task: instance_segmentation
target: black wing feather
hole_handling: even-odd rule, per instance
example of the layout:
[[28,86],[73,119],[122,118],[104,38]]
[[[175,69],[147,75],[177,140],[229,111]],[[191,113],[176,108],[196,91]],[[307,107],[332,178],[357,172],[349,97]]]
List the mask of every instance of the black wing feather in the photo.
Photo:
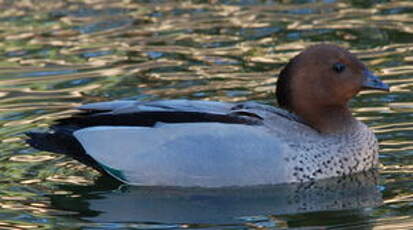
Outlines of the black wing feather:
[[167,111],[153,111],[149,112],[123,113],[120,114],[106,113],[93,113],[79,114],[75,116],[63,119],[57,120],[57,125],[60,126],[66,125],[77,126],[78,128],[82,128],[96,126],[141,126],[150,127],[154,126],[157,122],[170,123],[206,122],[215,122],[237,124],[249,124],[251,125],[257,123],[256,119],[251,119],[244,116],[239,116],[239,114],[219,114],[199,112],[189,112]]
[[96,126],[138,126],[151,127],[155,126],[157,122],[170,123],[201,122],[213,122],[247,124],[252,125],[258,122],[256,117],[251,118],[245,115],[235,114],[223,114],[199,112],[177,111],[146,111],[130,113],[123,113],[115,114],[110,111],[92,111],[83,112],[76,114],[71,117],[57,120],[55,125],[51,126],[49,132],[27,132],[28,139],[26,141],[29,145],[37,149],[67,155],[77,160],[82,163],[95,169],[104,174],[108,175],[93,158],[86,154],[85,150],[73,134],[77,130],[84,128]]

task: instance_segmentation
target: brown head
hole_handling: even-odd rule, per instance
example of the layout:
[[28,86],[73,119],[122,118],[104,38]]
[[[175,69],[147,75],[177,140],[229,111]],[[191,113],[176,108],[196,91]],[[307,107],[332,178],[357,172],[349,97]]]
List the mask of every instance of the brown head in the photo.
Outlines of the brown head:
[[347,107],[347,102],[360,91],[366,89],[389,90],[389,87],[368,71],[367,67],[362,63],[356,57],[346,50],[334,45],[321,44],[309,47],[291,60],[281,72],[277,84],[277,99],[280,106],[296,114],[305,120],[310,125],[321,132],[335,132],[343,128],[354,120],[351,115]]

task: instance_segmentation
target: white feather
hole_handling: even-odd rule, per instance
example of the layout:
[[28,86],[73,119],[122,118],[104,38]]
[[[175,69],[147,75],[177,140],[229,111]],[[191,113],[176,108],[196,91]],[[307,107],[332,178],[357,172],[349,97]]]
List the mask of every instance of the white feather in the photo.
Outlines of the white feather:
[[286,167],[276,167],[283,157],[288,151],[285,145],[268,133],[264,128],[234,124],[208,123],[182,123],[178,124],[161,124],[153,128],[149,127],[115,127],[107,126],[95,127],[78,130],[74,134],[89,155],[104,166],[120,171],[125,178],[119,178],[130,184],[143,185],[159,185],[217,187],[224,186],[243,186],[265,184],[278,184],[289,180]]

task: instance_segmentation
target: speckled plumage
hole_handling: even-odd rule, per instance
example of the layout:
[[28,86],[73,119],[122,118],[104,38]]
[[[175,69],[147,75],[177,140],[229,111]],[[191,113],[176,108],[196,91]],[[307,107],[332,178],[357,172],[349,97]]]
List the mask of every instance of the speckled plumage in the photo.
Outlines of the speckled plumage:
[[284,158],[285,166],[290,168],[291,176],[290,181],[303,182],[331,177],[347,175],[373,168],[378,165],[378,142],[373,132],[363,123],[356,120],[349,126],[337,133],[331,134],[325,134],[321,133],[309,126],[297,116],[284,110],[268,106],[251,103],[249,104],[244,104],[243,108],[255,113],[266,118],[263,122],[268,131],[281,140],[289,149],[289,155]]
[[281,140],[288,148],[288,156],[284,157],[282,167],[287,167],[289,172],[290,182],[305,182],[339,176],[347,175],[371,169],[378,166],[378,143],[374,134],[364,123],[354,120],[353,124],[340,132],[332,134],[325,134],[321,133],[309,126],[297,116],[286,111],[273,107],[250,103],[251,104],[244,104],[243,108],[248,110],[251,114],[253,112],[265,118],[264,125],[272,135]]
[[[292,177],[292,181],[303,182],[331,177],[347,175],[358,172],[367,170],[378,165],[378,146],[377,141],[374,135],[364,124],[357,122],[354,128],[339,134],[326,134],[316,133],[313,129],[309,129],[305,127],[301,127],[294,133],[298,135],[294,139],[291,134],[293,131],[286,131],[287,136],[279,138],[284,140],[292,150],[291,155],[285,158],[285,162],[291,169]],[[293,126],[301,126],[301,124],[291,124],[287,130],[291,130]]]

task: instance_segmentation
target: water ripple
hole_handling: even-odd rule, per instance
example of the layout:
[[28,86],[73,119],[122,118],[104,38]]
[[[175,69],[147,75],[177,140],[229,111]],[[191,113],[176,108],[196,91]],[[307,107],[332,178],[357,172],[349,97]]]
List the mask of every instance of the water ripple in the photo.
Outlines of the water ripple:
[[[0,0],[0,127],[0,166],[2,170],[0,196],[1,215],[0,227],[17,229],[67,227],[90,229],[109,228],[117,229],[212,228],[285,228],[293,226],[348,228],[365,227],[388,229],[395,227],[406,228],[411,227],[410,210],[413,151],[412,135],[413,87],[413,45],[411,38],[413,31],[413,3],[409,1],[259,1],[255,0],[241,1],[212,0],[190,1],[132,1],[86,0],[79,1],[33,0],[22,1]],[[186,98],[210,100],[239,101],[253,100],[275,105],[274,91],[278,73],[285,63],[304,48],[321,42],[332,42],[348,48],[355,53],[378,75],[391,86],[391,93],[363,92],[351,103],[355,115],[373,128],[380,140],[383,184],[384,205],[356,215],[353,211],[328,212],[331,222],[320,221],[325,213],[291,215],[286,218],[276,216],[255,222],[252,216],[245,217],[248,223],[240,225],[187,225],[168,223],[94,223],[83,221],[81,217],[101,215],[97,211],[88,209],[87,205],[95,194],[81,190],[101,190],[111,195],[113,182],[94,185],[97,173],[70,159],[45,152],[38,152],[24,145],[22,133],[33,128],[43,129],[55,119],[73,114],[72,108],[84,103],[124,98],[147,100],[171,98]],[[62,202],[80,200],[79,208],[74,211],[65,206],[50,202],[49,197],[58,196]],[[314,222],[309,219],[321,219]]]

